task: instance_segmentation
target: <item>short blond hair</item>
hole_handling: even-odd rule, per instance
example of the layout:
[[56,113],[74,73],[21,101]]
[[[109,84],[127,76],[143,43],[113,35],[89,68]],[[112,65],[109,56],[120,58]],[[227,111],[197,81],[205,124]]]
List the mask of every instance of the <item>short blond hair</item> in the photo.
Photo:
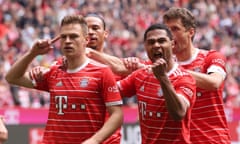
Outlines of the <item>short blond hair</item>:
[[80,24],[80,25],[82,29],[83,35],[88,35],[88,27],[86,22],[83,16],[81,15],[69,15],[65,16],[62,20],[60,25],[61,27],[65,25],[74,24]]

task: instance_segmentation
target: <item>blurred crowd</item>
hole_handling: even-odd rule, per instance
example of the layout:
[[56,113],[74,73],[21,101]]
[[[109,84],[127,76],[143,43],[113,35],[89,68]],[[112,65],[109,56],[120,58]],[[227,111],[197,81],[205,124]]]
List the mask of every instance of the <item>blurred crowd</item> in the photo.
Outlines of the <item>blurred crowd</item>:
[[[66,14],[80,14],[84,15],[90,12],[96,12],[101,14],[104,18],[110,34],[106,42],[106,47],[105,52],[119,57],[127,57],[136,56],[142,58],[146,58],[143,45],[143,32],[151,23],[162,22],[162,18],[164,11],[173,6],[185,7],[191,10],[194,14],[198,22],[198,26],[194,41],[195,46],[202,49],[214,49],[219,51],[225,55],[227,59],[227,69],[228,75],[225,84],[224,99],[226,106],[234,107],[240,107],[240,16],[240,0],[0,0],[0,91],[0,106],[41,107],[48,107],[49,101],[49,97],[48,93],[31,90],[10,85],[5,81],[4,76],[16,59],[30,48],[34,41],[40,38],[52,38],[58,34],[59,22]],[[60,55],[57,42],[54,49],[50,54],[42,56],[38,56],[30,66],[33,67],[39,64],[49,66],[53,60],[57,59]],[[124,101],[126,105],[135,105],[136,99],[129,99]]]

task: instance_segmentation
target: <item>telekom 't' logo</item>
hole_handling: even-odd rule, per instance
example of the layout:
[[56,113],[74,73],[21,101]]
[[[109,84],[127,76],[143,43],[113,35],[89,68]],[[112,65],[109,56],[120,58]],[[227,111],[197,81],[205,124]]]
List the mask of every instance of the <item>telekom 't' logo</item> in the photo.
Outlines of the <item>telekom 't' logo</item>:
[[58,113],[56,114],[63,115],[64,115],[63,109],[66,109],[67,107],[67,96],[55,96],[56,108],[58,109]]

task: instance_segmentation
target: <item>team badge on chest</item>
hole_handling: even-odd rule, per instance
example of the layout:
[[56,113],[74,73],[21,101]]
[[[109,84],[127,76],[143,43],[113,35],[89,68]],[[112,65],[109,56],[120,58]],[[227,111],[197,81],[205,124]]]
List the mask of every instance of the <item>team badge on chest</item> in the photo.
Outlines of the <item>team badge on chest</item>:
[[84,78],[82,79],[81,79],[79,83],[81,88],[82,86],[83,88],[88,86],[89,82],[89,79],[88,78]]

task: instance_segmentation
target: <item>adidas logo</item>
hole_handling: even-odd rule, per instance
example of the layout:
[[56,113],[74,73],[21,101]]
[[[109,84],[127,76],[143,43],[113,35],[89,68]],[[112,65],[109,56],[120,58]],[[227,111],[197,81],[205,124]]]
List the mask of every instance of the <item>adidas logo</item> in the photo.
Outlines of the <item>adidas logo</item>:
[[57,87],[58,85],[58,87],[63,85],[62,82],[63,81],[59,81],[56,85]]

